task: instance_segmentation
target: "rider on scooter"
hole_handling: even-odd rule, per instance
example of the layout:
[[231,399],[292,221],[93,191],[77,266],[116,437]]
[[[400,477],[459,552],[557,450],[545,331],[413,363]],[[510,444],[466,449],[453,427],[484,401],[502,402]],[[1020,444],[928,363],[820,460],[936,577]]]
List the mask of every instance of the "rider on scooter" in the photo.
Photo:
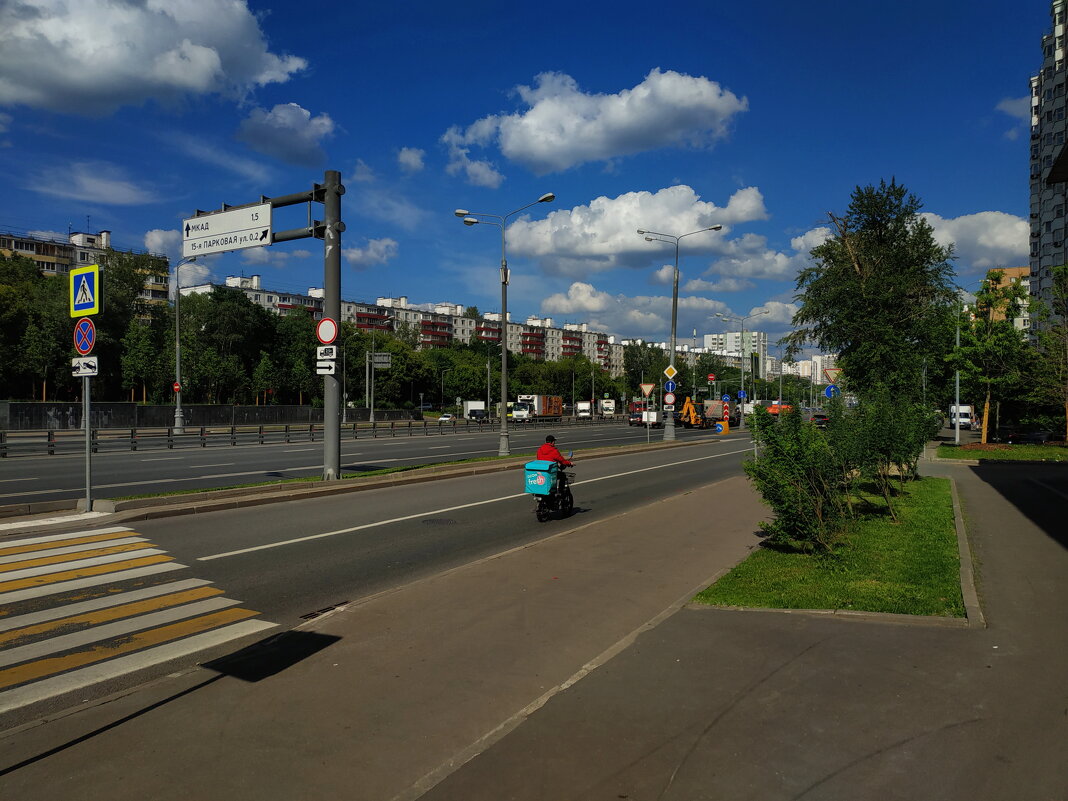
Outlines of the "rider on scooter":
[[546,436],[544,444],[540,446],[536,454],[536,459],[555,462],[562,467],[569,467],[574,466],[572,462],[565,458],[555,446],[555,437],[551,434]]

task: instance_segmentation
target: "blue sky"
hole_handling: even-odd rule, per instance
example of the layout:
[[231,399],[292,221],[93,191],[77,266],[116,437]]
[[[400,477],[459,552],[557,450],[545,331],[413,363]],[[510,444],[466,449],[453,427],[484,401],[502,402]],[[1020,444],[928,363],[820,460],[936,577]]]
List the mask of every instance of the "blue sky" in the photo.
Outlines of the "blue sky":
[[[192,212],[306,190],[330,168],[341,171],[345,185],[342,296],[359,301],[406,294],[412,303],[445,301],[499,311],[499,233],[495,228],[461,225],[454,208],[506,214],[552,191],[557,201],[529,208],[508,231],[511,317],[550,316],[556,325],[580,321],[624,338],[667,339],[670,317],[672,247],[644,241],[637,228],[680,234],[720,223],[724,230],[688,237],[680,255],[679,337],[735,329],[713,315],[770,311],[753,322],[775,338],[790,327],[796,272],[827,232],[827,212],[843,212],[853,187],[895,177],[921,197],[940,241],[954,242],[961,284],[973,283],[985,268],[1027,264],[1029,77],[1040,65],[1040,36],[1050,28],[1049,4],[946,0],[882,2],[644,3],[359,3],[216,0],[0,0],[0,229],[23,231],[112,230],[115,245],[180,255],[180,222]],[[183,269],[183,283],[258,273],[266,286],[299,291],[322,284],[322,242],[308,239],[214,257]],[[305,209],[277,210],[275,230],[303,225]]]

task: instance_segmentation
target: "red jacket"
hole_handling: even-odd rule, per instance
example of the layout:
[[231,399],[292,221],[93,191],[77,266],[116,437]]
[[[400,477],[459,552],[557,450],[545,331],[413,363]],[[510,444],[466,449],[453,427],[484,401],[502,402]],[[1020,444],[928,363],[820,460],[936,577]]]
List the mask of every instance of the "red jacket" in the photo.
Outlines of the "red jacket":
[[565,467],[573,466],[573,463],[564,458],[554,444],[546,442],[540,446],[535,456],[539,460],[556,462]]

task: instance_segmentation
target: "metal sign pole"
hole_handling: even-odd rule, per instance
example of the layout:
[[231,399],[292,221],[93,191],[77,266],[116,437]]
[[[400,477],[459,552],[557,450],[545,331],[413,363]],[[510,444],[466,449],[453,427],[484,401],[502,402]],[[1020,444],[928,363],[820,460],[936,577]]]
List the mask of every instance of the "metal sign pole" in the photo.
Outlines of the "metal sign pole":
[[[340,327],[341,315],[340,291],[341,237],[344,226],[341,220],[341,196],[344,191],[339,171],[329,170],[325,172],[322,201],[324,205],[324,316],[336,321]],[[336,480],[341,478],[340,461],[340,408],[339,404],[340,386],[336,373],[324,375],[324,480]]]
[[92,512],[92,494],[91,490],[92,484],[91,457],[92,452],[91,443],[90,398],[90,380],[89,376],[83,376],[83,426],[85,434],[85,485],[86,489],[85,502],[85,512]]

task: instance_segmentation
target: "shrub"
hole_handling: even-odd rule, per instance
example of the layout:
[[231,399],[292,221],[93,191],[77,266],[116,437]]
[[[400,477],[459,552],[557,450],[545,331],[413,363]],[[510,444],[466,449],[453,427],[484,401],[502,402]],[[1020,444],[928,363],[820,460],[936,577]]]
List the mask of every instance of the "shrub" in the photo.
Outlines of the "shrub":
[[773,521],[760,523],[770,543],[804,551],[829,551],[841,535],[847,509],[841,469],[826,439],[811,422],[803,421],[798,411],[781,414],[777,422],[764,408],[758,407],[750,419],[753,437],[760,448],[757,458],[744,463],[745,471],[774,513]]

